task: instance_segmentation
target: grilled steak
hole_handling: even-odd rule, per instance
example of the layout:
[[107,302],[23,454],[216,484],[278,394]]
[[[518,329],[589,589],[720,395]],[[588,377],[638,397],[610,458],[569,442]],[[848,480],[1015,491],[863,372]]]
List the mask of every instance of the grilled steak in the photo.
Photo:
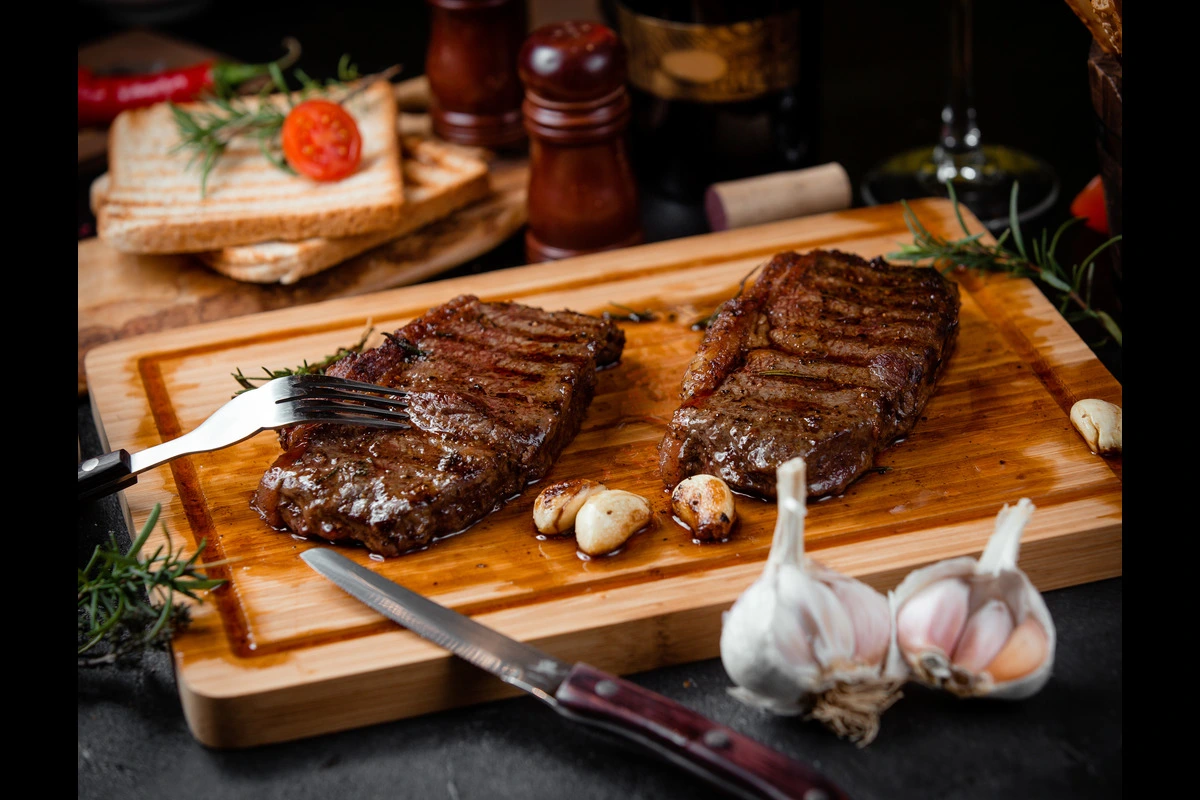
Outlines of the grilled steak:
[[716,474],[737,490],[772,499],[776,498],[776,468],[793,457],[805,457],[809,496],[838,494],[873,465],[876,454],[910,431],[934,390],[958,335],[959,287],[932,268],[893,265],[880,258],[869,261],[843,252],[815,250],[802,255],[793,252],[777,253],[746,292],[722,304],[682,380],[681,402],[659,447],[660,473],[668,489],[694,473]]
[[530,482],[543,476],[579,430],[596,388],[598,368],[618,362],[624,347],[624,331],[609,321],[569,311],[550,312],[512,303],[485,303],[473,296],[461,296],[396,330],[381,346],[335,363],[328,373],[407,392],[410,430],[383,430],[344,425],[311,424],[284,429],[279,436],[285,451],[264,475],[251,504],[271,527],[330,540],[359,540],[375,553],[391,557],[426,545],[436,537],[460,531],[484,517]]

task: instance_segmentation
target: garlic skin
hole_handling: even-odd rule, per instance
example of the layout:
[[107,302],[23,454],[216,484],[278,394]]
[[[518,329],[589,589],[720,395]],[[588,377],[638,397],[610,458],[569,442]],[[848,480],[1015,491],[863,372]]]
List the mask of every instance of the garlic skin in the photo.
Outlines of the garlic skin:
[[1020,700],[1039,692],[1049,679],[1053,667],[1056,639],[1055,626],[1041,594],[1017,565],[1020,538],[1036,506],[1027,498],[1021,498],[1016,506],[1005,505],[997,515],[995,529],[979,559],[964,557],[949,559],[912,572],[889,596],[896,620],[897,644],[889,658],[889,670],[909,669],[914,680],[962,696]]
[[864,746],[878,731],[878,716],[897,699],[903,679],[885,671],[894,645],[891,608],[886,597],[866,584],[820,565],[805,556],[803,533],[807,497],[804,460],[797,457],[778,468],[778,516],[769,555],[761,576],[742,593],[723,617],[719,648],[723,666],[736,686],[728,691],[743,702],[783,715],[808,714]]

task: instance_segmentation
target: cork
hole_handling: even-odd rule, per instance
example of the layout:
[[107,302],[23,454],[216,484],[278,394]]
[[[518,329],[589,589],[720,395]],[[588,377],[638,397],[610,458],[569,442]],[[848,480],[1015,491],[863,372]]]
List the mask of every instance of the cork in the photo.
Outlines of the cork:
[[780,220],[850,208],[853,194],[848,174],[838,162],[829,163],[799,170],[781,172],[714,184],[706,190],[705,209],[711,230],[716,231],[739,228]]

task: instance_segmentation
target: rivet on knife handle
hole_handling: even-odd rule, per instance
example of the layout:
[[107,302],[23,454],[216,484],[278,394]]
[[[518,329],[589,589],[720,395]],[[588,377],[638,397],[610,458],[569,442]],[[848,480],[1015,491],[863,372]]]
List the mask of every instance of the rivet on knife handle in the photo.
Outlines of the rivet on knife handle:
[[583,663],[574,666],[556,693],[557,710],[570,717],[599,726],[647,744],[675,763],[720,784],[743,797],[777,800],[848,800],[847,794],[818,772],[732,729],[722,726],[667,698]]

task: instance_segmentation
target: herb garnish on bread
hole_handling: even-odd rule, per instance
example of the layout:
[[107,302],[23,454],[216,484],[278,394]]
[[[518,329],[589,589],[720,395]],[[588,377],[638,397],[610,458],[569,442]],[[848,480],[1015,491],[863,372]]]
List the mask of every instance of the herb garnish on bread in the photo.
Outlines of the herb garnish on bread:
[[[282,171],[264,155],[257,138],[235,136],[209,174],[204,192],[189,154],[179,149],[180,133],[171,107],[166,103],[122,113],[113,123],[109,141],[109,184],[97,217],[98,237],[119,251],[130,253],[175,253],[198,252],[271,241],[296,241],[318,237],[349,237],[381,230],[400,224],[404,211],[403,175],[396,124],[397,108],[390,83],[382,79],[346,101],[346,108],[353,116],[362,135],[362,157],[356,172],[338,181],[320,182]],[[245,102],[276,102],[286,109],[288,100],[279,94]],[[184,106],[192,114],[204,111],[204,103]]]

